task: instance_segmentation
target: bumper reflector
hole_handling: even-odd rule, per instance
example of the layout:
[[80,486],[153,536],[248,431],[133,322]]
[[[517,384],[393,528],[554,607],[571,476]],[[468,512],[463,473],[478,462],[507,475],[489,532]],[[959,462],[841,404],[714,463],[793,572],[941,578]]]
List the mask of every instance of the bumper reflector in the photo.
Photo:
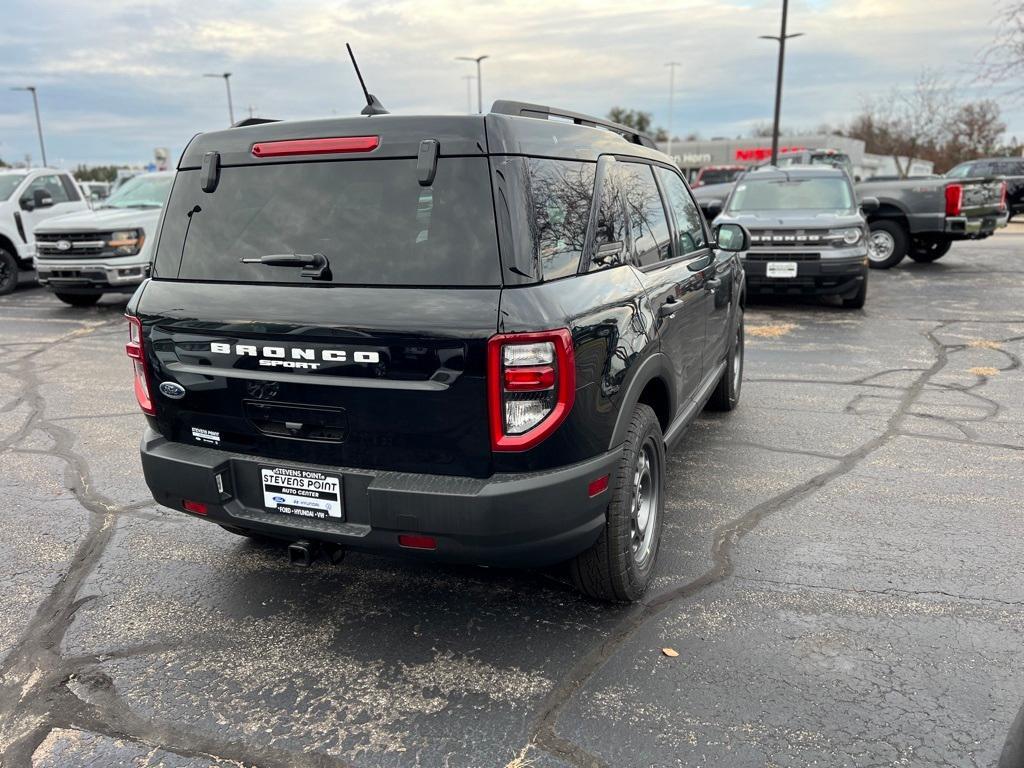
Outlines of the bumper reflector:
[[404,534],[399,534],[398,541],[400,546],[408,548],[431,550],[436,550],[436,539],[431,536]]
[[189,500],[183,500],[183,506],[186,511],[200,515],[206,515],[208,510],[207,505],[203,503]]
[[610,475],[606,475],[592,481],[588,487],[588,496],[592,498],[604,492],[608,488]]

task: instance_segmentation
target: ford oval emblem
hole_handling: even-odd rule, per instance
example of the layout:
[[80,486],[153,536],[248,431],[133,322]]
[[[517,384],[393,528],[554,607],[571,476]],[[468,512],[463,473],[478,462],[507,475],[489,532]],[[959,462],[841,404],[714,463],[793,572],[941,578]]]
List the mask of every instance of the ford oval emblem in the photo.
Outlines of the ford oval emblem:
[[178,400],[182,399],[185,396],[186,392],[185,388],[176,382],[165,381],[159,385],[159,389],[162,394],[171,399]]

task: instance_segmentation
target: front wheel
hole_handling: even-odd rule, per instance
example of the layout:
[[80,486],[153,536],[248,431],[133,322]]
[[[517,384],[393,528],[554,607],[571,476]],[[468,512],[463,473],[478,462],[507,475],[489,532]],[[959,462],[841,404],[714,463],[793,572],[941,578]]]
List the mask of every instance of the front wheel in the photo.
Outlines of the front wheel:
[[727,412],[733,410],[739,403],[741,389],[744,358],[744,318],[742,308],[738,308],[737,329],[729,348],[726,367],[717,386],[708,402],[708,406],[710,410]]
[[18,264],[14,256],[8,251],[0,248],[0,295],[5,295],[14,291],[18,284],[19,276],[19,269]]
[[638,404],[634,410],[621,458],[610,480],[611,497],[604,529],[593,546],[576,557],[570,564],[571,577],[576,588],[590,597],[611,602],[635,602],[641,597],[650,582],[659,546],[663,523],[665,451],[661,427],[653,410],[645,404]]
[[903,260],[907,251],[907,233],[903,226],[894,220],[882,219],[870,223],[870,236],[868,244],[869,267],[876,269],[888,269],[895,266]]
[[917,263],[931,263],[943,257],[950,249],[952,245],[952,241],[948,240],[932,240],[915,243],[909,254],[910,258]]
[[856,292],[851,296],[842,299],[842,307],[849,309],[861,309],[865,306],[868,282],[868,270],[864,270],[863,278]]
[[61,301],[71,306],[78,307],[86,307],[94,305],[98,302],[102,295],[101,293],[77,293],[71,294],[69,293],[55,292],[55,296]]

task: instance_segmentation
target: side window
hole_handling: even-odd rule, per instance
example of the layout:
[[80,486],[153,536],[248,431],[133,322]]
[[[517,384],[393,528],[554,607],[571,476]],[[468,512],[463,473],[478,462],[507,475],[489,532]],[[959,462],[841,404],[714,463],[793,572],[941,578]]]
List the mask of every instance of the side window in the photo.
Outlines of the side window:
[[955,167],[946,174],[949,178],[966,178],[974,165],[971,163],[964,163]]
[[621,163],[616,165],[617,172],[621,174],[622,191],[628,217],[635,261],[641,268],[671,257],[669,224],[661,197],[655,182],[651,166],[638,163]]
[[594,189],[595,165],[588,163],[530,158],[525,161],[529,178],[528,195],[532,210],[531,233],[536,254],[540,261],[544,278],[548,280],[576,273],[584,246],[590,214],[590,207]]
[[598,204],[594,236],[589,258],[591,271],[622,265],[628,261],[625,205],[619,164],[612,158],[608,158],[599,163],[600,181],[600,197]]
[[35,190],[40,189],[47,191],[53,199],[54,204],[69,202],[69,197],[62,183],[59,175],[53,174],[49,174],[38,177],[30,183],[23,194],[22,199],[32,200]]
[[669,205],[674,214],[677,231],[677,254],[684,255],[705,248],[707,243],[701,214],[681,178],[669,169],[658,167],[656,171],[666,192]]
[[74,182],[70,176],[65,174],[60,177],[61,183],[67,196],[68,201],[78,201],[82,199]]

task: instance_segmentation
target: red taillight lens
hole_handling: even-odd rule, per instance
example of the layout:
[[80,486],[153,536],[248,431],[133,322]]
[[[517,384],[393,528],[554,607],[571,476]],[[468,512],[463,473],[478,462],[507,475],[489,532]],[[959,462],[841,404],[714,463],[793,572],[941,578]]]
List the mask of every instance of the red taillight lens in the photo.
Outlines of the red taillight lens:
[[492,447],[496,451],[521,451],[530,449],[549,436],[566,418],[573,404],[575,395],[575,366],[571,334],[566,328],[550,331],[496,335],[490,339],[488,345],[488,384]]
[[206,515],[208,511],[208,508],[206,504],[200,502],[189,500],[183,500],[183,508],[189,512],[200,515]]
[[1001,182],[1000,203],[1000,210],[1007,210],[1007,203],[1008,185],[1006,181]]
[[399,545],[406,548],[434,550],[436,547],[436,539],[431,536],[420,535],[400,534],[398,538]]
[[133,372],[134,389],[138,404],[143,411],[150,415],[156,415],[149,389],[144,352],[142,328],[140,320],[136,317],[126,316],[129,326],[129,339],[126,345],[126,353],[131,360]]
[[963,196],[963,186],[960,184],[948,184],[945,189],[945,212],[947,216],[959,216],[962,210]]
[[287,140],[257,143],[252,146],[251,154],[257,158],[302,155],[369,152],[379,147],[379,136],[359,136],[357,137],[345,137]]

